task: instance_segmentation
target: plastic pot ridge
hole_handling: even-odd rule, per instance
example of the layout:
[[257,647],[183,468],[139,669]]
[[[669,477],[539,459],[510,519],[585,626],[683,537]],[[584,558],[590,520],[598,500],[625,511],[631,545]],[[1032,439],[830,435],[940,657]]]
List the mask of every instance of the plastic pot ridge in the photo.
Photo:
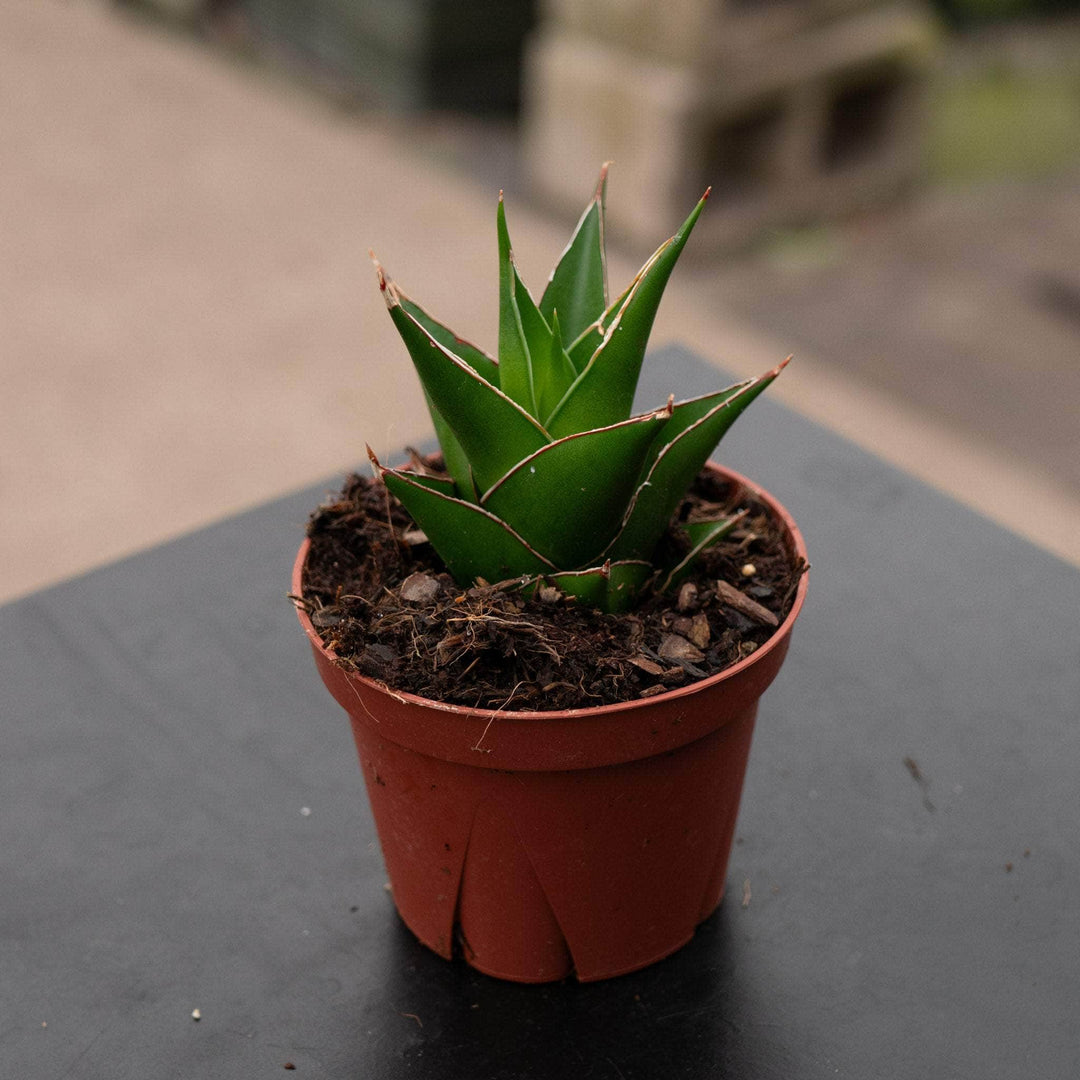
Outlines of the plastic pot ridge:
[[[770,639],[750,656],[716,676],[648,698],[613,705],[554,712],[497,711],[451,705],[400,692],[339,666],[302,609],[297,610],[325,685],[349,716],[398,913],[422,942],[447,959],[458,951],[468,963],[487,974],[522,982],[544,982],[572,975],[586,982],[637,970],[678,950],[720,903],[759,700],[782,664],[808,584],[803,574],[791,611]],[[804,541],[789,514],[769,494],[733,471],[710,466],[757,497],[782,526],[792,555],[806,559]],[[309,544],[305,539],[294,566],[292,589],[299,596]]]

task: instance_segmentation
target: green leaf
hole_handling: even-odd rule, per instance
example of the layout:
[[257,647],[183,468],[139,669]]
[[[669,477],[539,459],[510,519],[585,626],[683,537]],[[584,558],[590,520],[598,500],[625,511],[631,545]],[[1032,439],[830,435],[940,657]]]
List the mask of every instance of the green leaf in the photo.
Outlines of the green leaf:
[[[509,270],[510,294],[508,305],[502,307],[513,330],[514,344],[511,348],[512,355],[518,347],[525,359],[532,405],[517,400],[538,419],[550,413],[572,383],[577,375],[563,349],[561,335],[556,342],[554,332],[538,308],[519,275],[513,260],[513,252],[508,250],[507,263]],[[504,229],[500,234],[500,245],[507,239]],[[520,392],[525,393],[524,381]]]
[[[373,252],[368,251],[376,270],[381,290],[385,293],[388,287],[392,288],[403,309],[435,340],[446,349],[463,360],[475,371],[496,388],[499,384],[498,363],[482,350],[459,337],[450,329],[430,316],[427,312],[388,280],[385,271]],[[475,489],[467,457],[452,430],[440,413],[425,388],[425,398],[442,452],[447,470],[457,483],[459,492],[462,497],[475,501]]]
[[432,404],[458,441],[481,489],[486,489],[522,458],[552,441],[545,429],[523,409],[435,339],[403,306],[393,282],[385,281],[384,294],[391,315],[411,355],[422,385]]
[[748,511],[743,510],[733,516],[715,521],[689,523],[683,526],[691,541],[691,550],[678,563],[671,567],[659,591],[667,591],[676,585],[689,573],[698,557],[711,546],[730,533],[735,526],[747,516]]
[[650,562],[637,561],[607,562],[587,569],[546,574],[531,584],[529,595],[533,595],[546,582],[585,605],[609,612],[625,611],[629,609],[643,586],[654,575],[654,568]]
[[771,383],[787,364],[786,360],[778,367],[759,377],[715,394],[681,403],[673,407],[672,416],[657,442],[663,441],[663,446],[650,448],[651,463],[630,504],[621,530],[605,553],[614,559],[649,558],[691,483],[722,437],[746,407]]
[[649,562],[642,560],[621,560],[611,562],[607,595],[602,609],[614,613],[624,612],[633,607],[640,592],[655,572],[654,566]]
[[708,197],[708,190],[675,236],[663,244],[641,270],[617,315],[607,328],[602,342],[550,418],[550,432],[557,438],[588,428],[616,423],[629,415],[650,331],[666,284]]
[[520,281],[513,260],[513,254],[507,229],[503,199],[500,191],[497,215],[500,293],[499,316],[499,344],[500,387],[507,395],[533,416],[537,415],[532,366],[526,334],[516,293]]
[[479,502],[472,476],[472,471],[466,453],[450,427],[431,401],[430,396],[425,389],[425,397],[438,442],[442,451],[446,469],[453,478],[459,495],[471,502]]
[[538,409],[538,418],[543,419],[554,409],[576,377],[576,373],[563,346],[560,317],[556,311],[553,315],[546,362],[535,366]]
[[550,328],[513,267],[514,297],[524,334],[537,406],[536,418],[542,420],[554,409],[576,377],[576,372],[563,348],[558,315],[553,316],[555,325]]
[[466,585],[480,576],[491,582],[524,575],[533,575],[554,569],[551,563],[534,551],[522,537],[488,510],[433,489],[419,476],[383,468],[369,449],[369,455],[376,470],[390,491],[405,507],[426,535],[456,581]]
[[[478,347],[463,339],[443,324],[434,319],[420,306],[395,285],[396,296],[403,309],[417,321],[431,337],[451,353],[463,360],[475,371],[494,386],[499,387],[499,370],[497,361]],[[388,280],[382,268],[372,255],[380,280],[380,284]]]
[[628,501],[634,491],[636,478],[658,428],[671,415],[667,408],[607,427],[575,435],[552,443],[523,459],[482,496],[481,505],[501,518],[561,570],[579,569],[595,558],[616,532]]
[[610,305],[599,319],[585,328],[566,348],[576,372],[581,373],[603,341],[605,333],[619,313],[630,295],[637,278],[634,282]]
[[532,375],[534,387],[537,380],[537,369],[550,352],[552,331],[544,317],[540,312],[517,272],[516,266],[512,265],[513,291],[513,298],[517,307]]
[[565,336],[572,341],[603,315],[607,305],[606,260],[604,246],[604,203],[609,162],[602,167],[594,197],[584,212],[568,245],[552,273],[538,307],[550,325],[557,310]]
[[[740,396],[757,385],[758,380],[750,379],[731,385],[721,390],[673,404],[671,417],[667,423],[658,433],[648,455],[639,480],[643,481],[656,460],[665,448],[689,428],[712,412],[719,405],[731,403],[743,409],[749,402]],[[733,415],[726,413],[729,427],[737,416],[737,412]]]
[[608,584],[610,574],[609,563],[605,565],[577,571],[569,571],[546,575],[537,581],[535,588],[538,590],[542,584],[546,582],[555,587],[568,596],[572,596],[588,607],[603,608],[606,600]]
[[[428,489],[452,498],[457,498],[455,481],[439,476],[433,476],[410,467],[394,469],[394,472],[403,476]],[[370,446],[366,446],[368,456],[380,471],[384,468],[378,463]]]

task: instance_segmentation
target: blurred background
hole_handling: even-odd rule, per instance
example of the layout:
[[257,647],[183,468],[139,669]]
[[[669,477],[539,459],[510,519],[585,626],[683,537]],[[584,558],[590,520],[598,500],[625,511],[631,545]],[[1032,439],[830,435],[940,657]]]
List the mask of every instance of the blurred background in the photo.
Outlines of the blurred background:
[[791,352],[797,359],[769,393],[1080,566],[1080,0],[158,0],[0,0],[0,600],[11,598],[360,464],[365,441],[389,457],[430,431],[419,389],[376,290],[366,250],[371,246],[406,290],[459,332],[494,349],[498,316],[494,208],[501,188],[522,277],[539,291],[607,158],[611,286],[622,285],[711,183],[715,194],[660,310],[653,346],[679,340],[735,378],[760,373]]

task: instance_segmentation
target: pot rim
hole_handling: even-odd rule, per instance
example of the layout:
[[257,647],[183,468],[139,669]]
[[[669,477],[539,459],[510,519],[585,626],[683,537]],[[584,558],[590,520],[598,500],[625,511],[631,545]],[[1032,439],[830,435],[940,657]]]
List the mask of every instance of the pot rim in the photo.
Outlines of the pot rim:
[[[767,641],[746,658],[716,674],[647,698],[637,698],[603,705],[561,710],[521,710],[480,708],[439,701],[401,690],[342,666],[336,653],[325,645],[305,609],[294,599],[294,604],[300,623],[312,646],[352,681],[360,682],[374,691],[387,694],[403,704],[412,704],[457,716],[483,720],[547,720],[613,716],[663,702],[675,703],[733,679],[765,660],[773,651],[785,645],[804,602],[808,586],[809,565],[804,537],[790,513],[771,493],[736,471],[709,461],[706,467],[747,490],[768,507],[782,525],[787,535],[791,554],[807,563],[801,575],[791,609]],[[302,597],[303,575],[311,541],[306,535],[300,546],[293,567],[291,589],[293,597]]]

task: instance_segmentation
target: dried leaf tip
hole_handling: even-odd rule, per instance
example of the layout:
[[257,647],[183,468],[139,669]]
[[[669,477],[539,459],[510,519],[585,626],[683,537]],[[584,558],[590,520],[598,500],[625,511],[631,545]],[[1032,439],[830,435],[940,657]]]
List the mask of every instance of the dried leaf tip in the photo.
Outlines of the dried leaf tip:
[[776,377],[786,368],[793,358],[793,354],[785,358],[784,360],[768,373],[766,377]]
[[702,201],[707,201],[710,196],[712,188],[710,184],[706,189],[702,197]]
[[395,283],[388,276],[372,250],[368,251],[375,268],[380,290],[389,310],[400,304],[400,297]]
[[375,453],[368,443],[364,445],[369,459],[371,463],[376,476],[380,478],[384,470]]
[[654,411],[647,419],[669,419],[673,415],[674,403],[674,395],[671,394],[664,406]]
[[604,197],[605,186],[612,161],[608,160],[602,164],[594,198],[597,201],[602,202]]

